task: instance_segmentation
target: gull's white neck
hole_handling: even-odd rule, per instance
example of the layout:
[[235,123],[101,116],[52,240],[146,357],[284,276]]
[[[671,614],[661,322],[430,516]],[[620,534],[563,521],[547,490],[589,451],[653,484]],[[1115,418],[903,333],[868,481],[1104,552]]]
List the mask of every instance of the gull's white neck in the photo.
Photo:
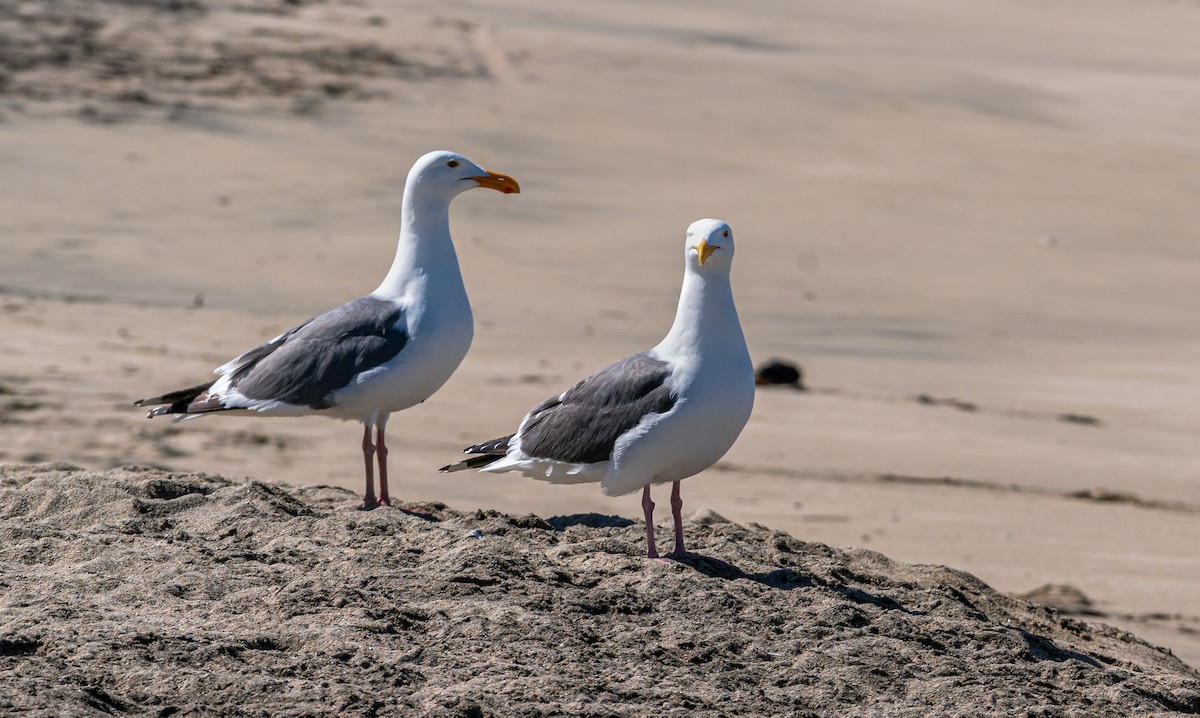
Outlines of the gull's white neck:
[[668,333],[655,349],[655,353],[664,358],[678,359],[688,356],[701,360],[709,357],[734,356],[740,351],[748,362],[744,338],[733,299],[728,273],[699,273],[690,268],[686,269],[675,321]]
[[466,296],[455,250],[450,235],[448,213],[450,199],[442,196],[427,197],[413,182],[408,182],[405,189],[401,214],[401,228],[395,257],[387,276],[373,294],[380,297],[398,299],[409,297],[415,292],[422,292],[428,287],[444,294],[461,294],[464,301]]

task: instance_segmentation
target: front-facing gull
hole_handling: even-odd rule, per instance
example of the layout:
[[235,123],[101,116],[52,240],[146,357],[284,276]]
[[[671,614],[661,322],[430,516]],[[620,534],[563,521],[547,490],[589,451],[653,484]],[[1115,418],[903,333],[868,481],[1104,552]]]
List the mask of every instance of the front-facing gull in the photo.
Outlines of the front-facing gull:
[[473,468],[491,472],[518,471],[535,479],[564,484],[600,481],[603,494],[616,496],[642,489],[648,556],[657,559],[650,485],[671,482],[676,556],[685,554],[679,482],[712,466],[730,449],[751,415],[755,388],[754,373],[732,296],[729,274],[735,246],[729,225],[717,219],[701,219],[687,228],[684,279],[674,323],[665,338],[654,348],[619,360],[533,408],[522,420],[515,434],[464,449],[472,458],[440,469],[445,472]]
[[[364,507],[389,504],[385,427],[391,414],[425,401],[447,381],[466,355],[474,335],[472,314],[449,231],[448,208],[454,197],[479,186],[508,194],[520,192],[517,182],[507,175],[490,172],[458,154],[439,150],[420,157],[407,176],[401,207],[401,229],[395,258],[383,282],[373,292],[309,320],[216,368],[214,381],[135,402],[135,406],[164,405],[149,411],[148,417],[170,414],[190,418],[216,412],[271,416],[319,415],[364,423],[362,447],[366,477]],[[377,454],[380,493],[374,491],[373,464]]]

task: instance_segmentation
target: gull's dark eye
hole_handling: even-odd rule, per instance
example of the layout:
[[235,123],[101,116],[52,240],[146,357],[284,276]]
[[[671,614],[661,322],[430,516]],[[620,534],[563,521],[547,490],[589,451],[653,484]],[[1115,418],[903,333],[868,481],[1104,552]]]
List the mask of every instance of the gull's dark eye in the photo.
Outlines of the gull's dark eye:
[[456,160],[452,160],[448,161],[447,166],[453,168],[457,167],[460,163]]
[[728,230],[726,230],[723,232],[723,236],[727,238],[728,238],[729,234]]

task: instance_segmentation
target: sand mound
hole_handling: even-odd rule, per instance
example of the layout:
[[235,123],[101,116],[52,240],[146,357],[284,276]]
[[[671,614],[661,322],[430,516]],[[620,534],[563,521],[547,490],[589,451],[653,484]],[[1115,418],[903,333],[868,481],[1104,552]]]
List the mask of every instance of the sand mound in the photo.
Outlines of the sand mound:
[[200,715],[588,715],[1127,715],[1137,712],[1200,712],[1200,676],[1167,652],[1107,626],[1088,624],[995,591],[969,575],[942,567],[902,565],[870,551],[831,549],[758,526],[737,526],[714,514],[699,515],[687,528],[697,557],[671,565],[640,558],[639,525],[624,519],[591,515],[550,518],[453,511],[441,505],[422,505],[425,515],[392,509],[360,512],[354,495],[341,489],[295,487],[130,467],[98,474],[58,464],[0,468],[0,713]]

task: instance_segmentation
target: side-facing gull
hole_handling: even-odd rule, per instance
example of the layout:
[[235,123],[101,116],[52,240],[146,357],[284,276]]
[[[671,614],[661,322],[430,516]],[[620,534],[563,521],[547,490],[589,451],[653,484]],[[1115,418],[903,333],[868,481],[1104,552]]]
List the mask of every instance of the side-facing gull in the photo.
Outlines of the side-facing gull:
[[562,484],[600,482],[603,493],[614,497],[642,489],[648,556],[657,559],[650,485],[671,482],[676,556],[685,554],[679,482],[710,467],[730,449],[751,415],[755,388],[754,373],[732,296],[729,274],[735,246],[729,225],[717,219],[701,219],[687,228],[684,279],[674,323],[665,338],[656,347],[612,363],[561,394],[536,405],[522,420],[515,434],[464,449],[472,458],[440,469],[445,472],[474,468],[490,472],[517,471],[536,479]]
[[[148,412],[148,418],[170,414],[187,419],[215,412],[278,416],[319,415],[364,423],[362,447],[365,466],[364,507],[389,504],[385,428],[390,414],[424,402],[446,382],[466,355],[473,337],[473,318],[449,230],[448,208],[454,197],[471,188],[482,187],[506,193],[519,193],[519,184],[509,176],[487,171],[459,154],[437,150],[420,157],[407,176],[401,207],[401,229],[394,261],[382,283],[373,292],[309,320],[216,368],[214,381],[135,402],[135,406],[163,405]],[[379,471],[379,494],[374,491],[373,464],[377,456]]]

